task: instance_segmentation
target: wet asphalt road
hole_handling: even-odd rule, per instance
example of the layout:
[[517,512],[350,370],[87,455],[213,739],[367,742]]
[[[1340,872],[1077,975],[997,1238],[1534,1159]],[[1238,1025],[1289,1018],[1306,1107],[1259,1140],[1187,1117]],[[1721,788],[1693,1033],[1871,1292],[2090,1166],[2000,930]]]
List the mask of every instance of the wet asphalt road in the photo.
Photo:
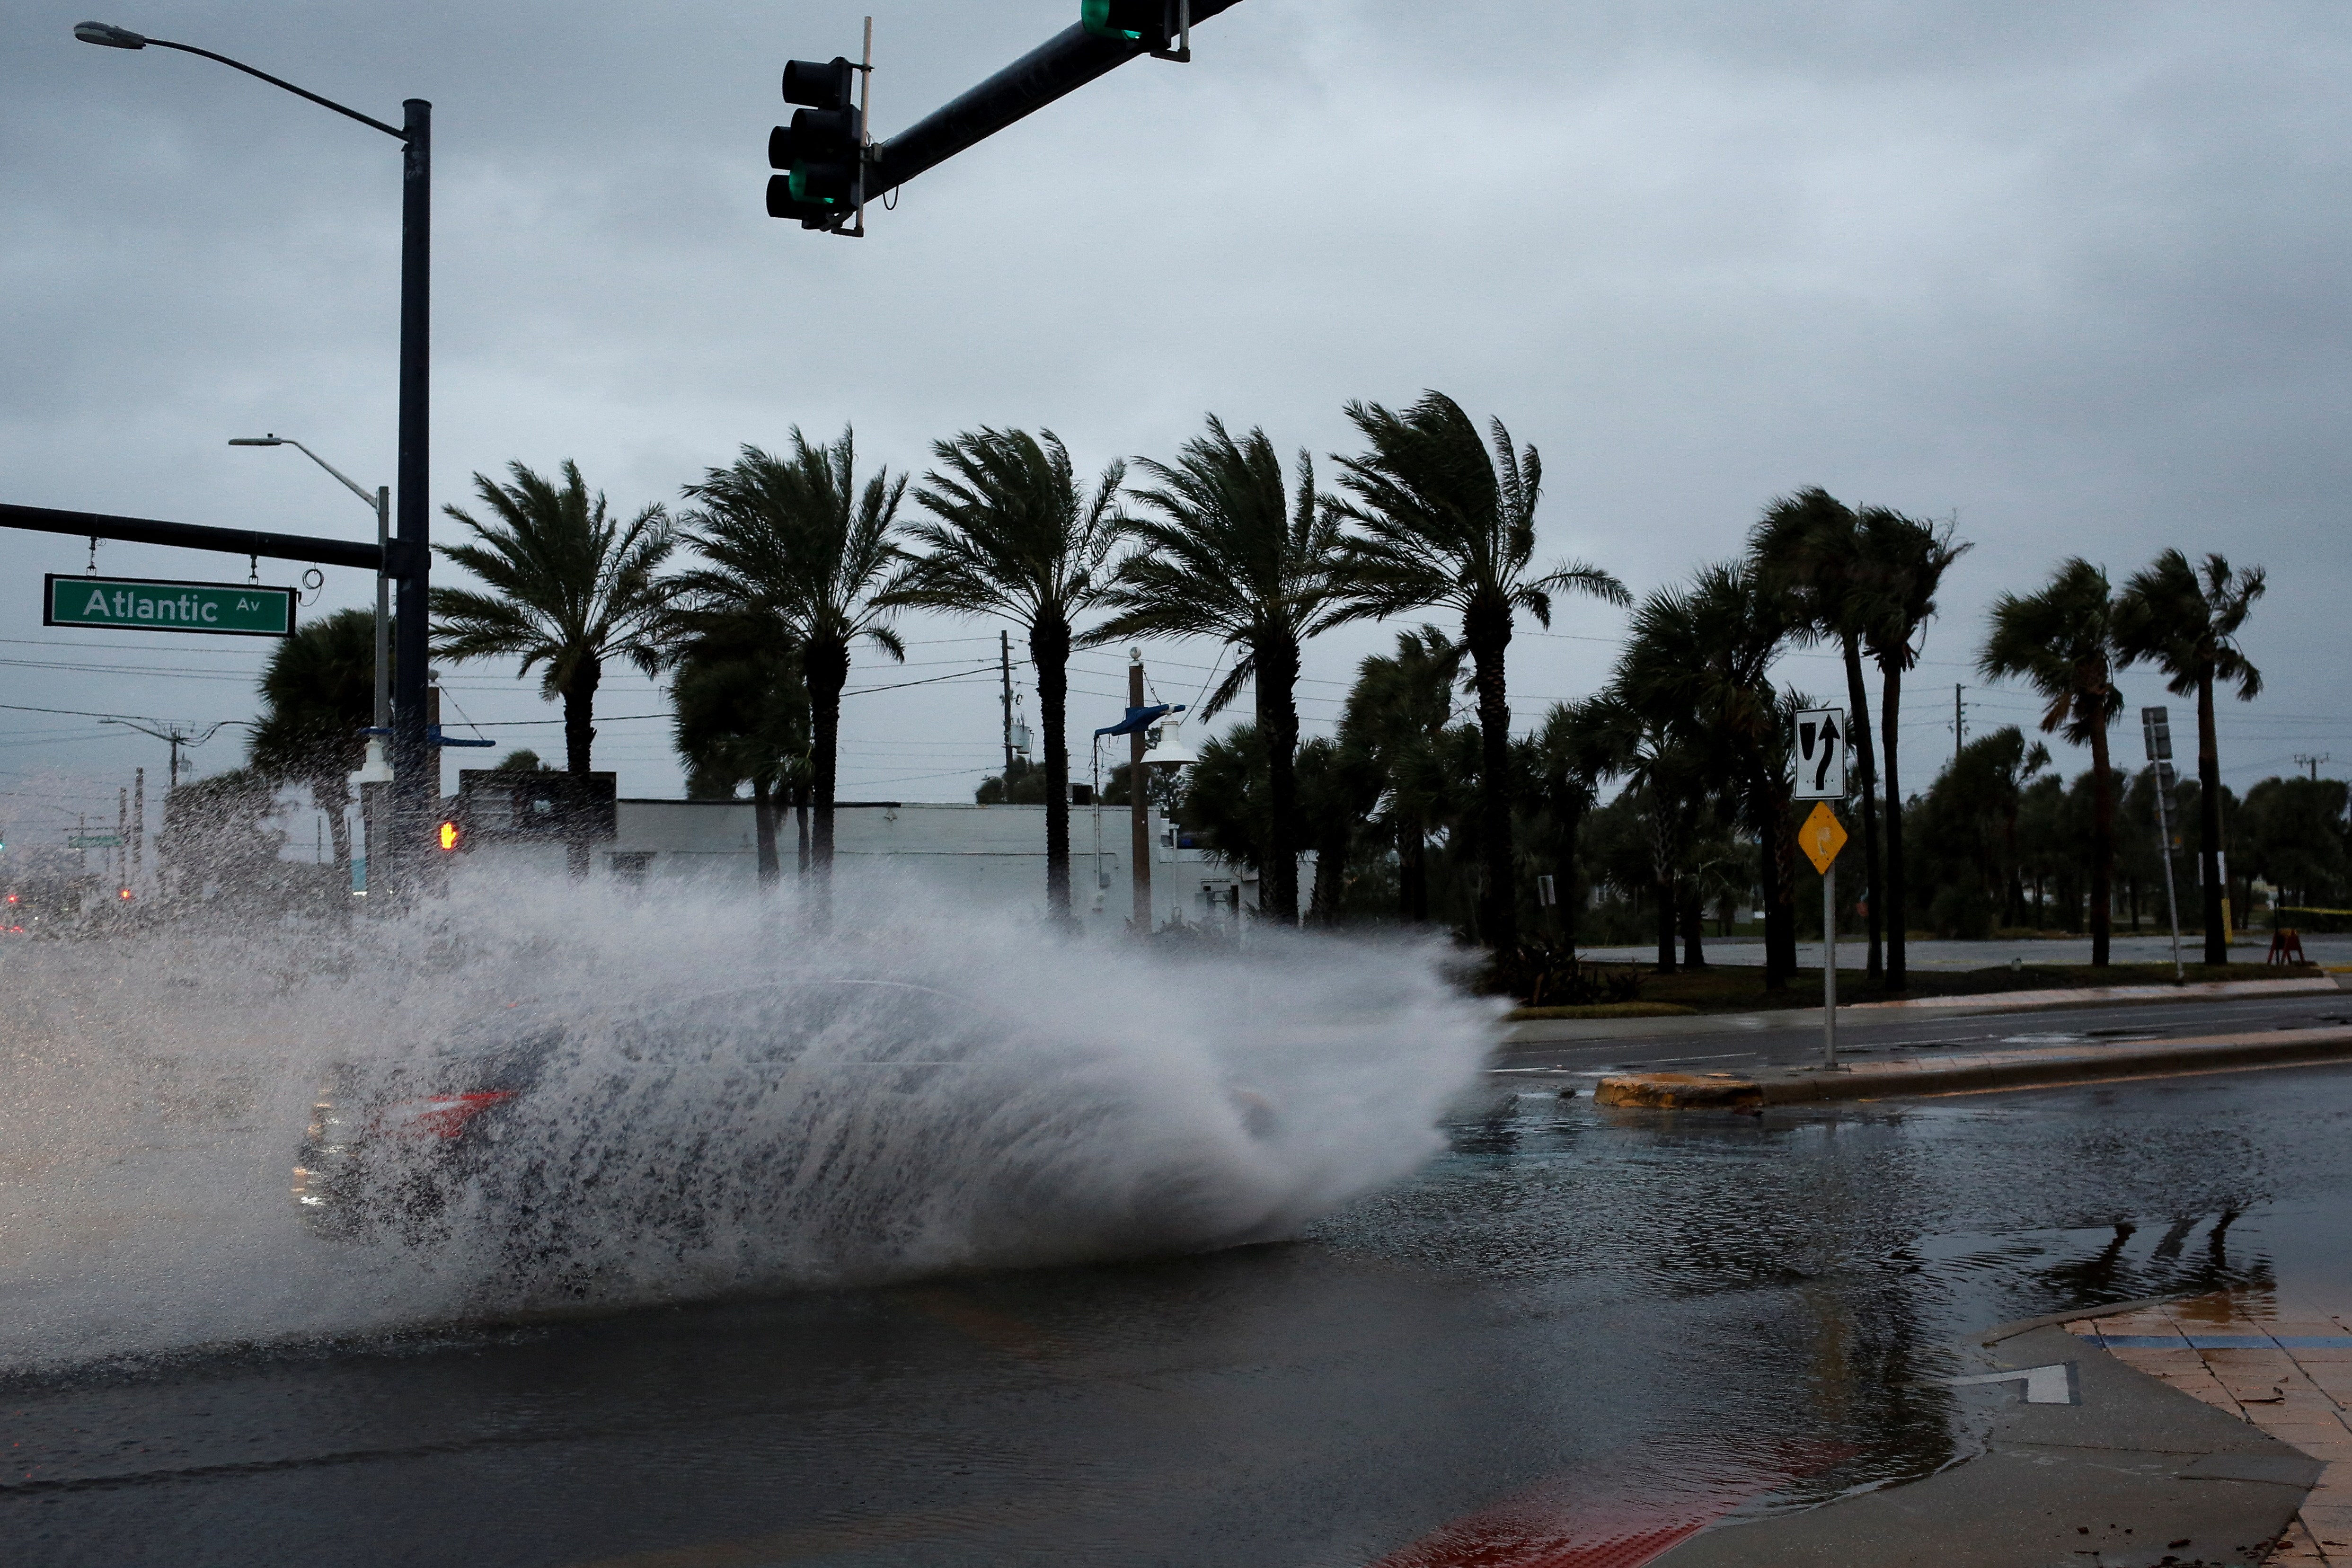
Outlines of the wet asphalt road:
[[[1360,1564],[1446,1560],[1410,1548],[1505,1498],[1628,1514],[1710,1488],[1751,1508],[1801,1505],[1851,1485],[1923,1475],[1966,1449],[1969,1411],[1954,1391],[1915,1384],[1957,1366],[1948,1342],[1972,1326],[2096,1300],[2295,1280],[2352,1267],[2352,1068],[2333,1067],[1740,1116],[1608,1110],[1501,1078],[1458,1106],[1448,1152],[1414,1180],[1352,1205],[1298,1242],[1196,1258],[719,1304],[523,1327],[438,1329],[378,1342],[247,1348],[1,1382],[0,1559],[13,1564],[569,1564],[667,1568],[773,1563]],[[2324,997],[1874,1024],[1851,1037],[1878,1047],[2121,1027],[2218,1032],[2352,1011]],[[1815,1048],[1808,1030],[1722,1037],[1544,1047],[1591,1067]]]

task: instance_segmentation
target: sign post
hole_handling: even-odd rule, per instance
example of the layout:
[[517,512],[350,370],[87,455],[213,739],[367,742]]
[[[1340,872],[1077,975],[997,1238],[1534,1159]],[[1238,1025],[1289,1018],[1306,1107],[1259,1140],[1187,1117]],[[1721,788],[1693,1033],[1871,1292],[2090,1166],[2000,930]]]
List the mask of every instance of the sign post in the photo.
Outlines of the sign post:
[[2186,982],[2180,953],[2179,918],[2173,872],[2170,815],[2175,780],[2168,708],[2150,707],[2142,709],[2144,737],[2147,760],[2155,766],[2155,788],[2160,854],[2164,867],[2176,984]]
[[1834,709],[1804,710],[1798,713],[1792,798],[1818,803],[1799,830],[1800,847],[1823,878],[1823,963],[1824,1069],[1836,1071],[1836,914],[1834,862],[1848,837],[1831,804],[1846,795],[1846,726],[1844,710]]

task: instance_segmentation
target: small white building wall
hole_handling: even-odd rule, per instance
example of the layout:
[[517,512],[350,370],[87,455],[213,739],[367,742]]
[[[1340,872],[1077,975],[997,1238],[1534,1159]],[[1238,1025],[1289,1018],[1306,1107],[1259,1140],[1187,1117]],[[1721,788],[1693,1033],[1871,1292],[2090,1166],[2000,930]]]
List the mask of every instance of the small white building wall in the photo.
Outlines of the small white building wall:
[[[982,805],[950,803],[844,803],[835,806],[835,876],[848,885],[867,870],[908,878],[940,898],[1044,916],[1045,910],[1045,807],[1042,805]],[[622,799],[617,804],[615,838],[595,847],[591,876],[749,889],[758,881],[754,806],[747,800]],[[1129,812],[1124,806],[1078,807],[1070,811],[1072,906],[1088,929],[1124,931],[1134,912]],[[1233,890],[1238,885],[1244,909],[1257,909],[1256,875],[1212,861],[1198,849],[1176,847],[1168,822],[1153,813],[1152,900],[1155,930],[1180,919],[1191,924],[1230,922]],[[478,845],[452,866],[453,877],[495,876],[524,870],[560,875],[565,864],[561,844]],[[793,812],[782,807],[776,813],[777,854],[786,878],[793,875],[799,848]],[[1311,885],[1313,856],[1301,858],[1300,886]]]

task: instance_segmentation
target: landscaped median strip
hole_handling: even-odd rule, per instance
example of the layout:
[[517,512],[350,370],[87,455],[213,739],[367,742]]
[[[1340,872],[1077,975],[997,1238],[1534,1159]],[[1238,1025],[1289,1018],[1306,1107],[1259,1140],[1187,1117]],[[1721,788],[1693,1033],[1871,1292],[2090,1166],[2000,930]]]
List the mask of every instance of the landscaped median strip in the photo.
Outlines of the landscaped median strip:
[[1907,1097],[2041,1084],[2057,1084],[2352,1058],[2352,1028],[2289,1029],[2121,1045],[2076,1045],[1947,1054],[1897,1060],[1857,1062],[1832,1070],[1820,1068],[1773,1068],[1748,1074],[1656,1072],[1617,1075],[1602,1079],[1593,1097],[1600,1105],[1681,1109],[1752,1109],[1764,1105]]

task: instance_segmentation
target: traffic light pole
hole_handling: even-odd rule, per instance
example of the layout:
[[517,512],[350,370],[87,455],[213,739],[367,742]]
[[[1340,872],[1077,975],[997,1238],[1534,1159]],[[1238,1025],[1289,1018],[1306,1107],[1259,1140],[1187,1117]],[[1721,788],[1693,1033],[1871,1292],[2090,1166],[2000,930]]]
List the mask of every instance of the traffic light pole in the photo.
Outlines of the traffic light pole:
[[[868,199],[876,199],[1042,108],[1137,58],[1160,54],[1153,40],[1103,37],[1090,33],[1076,24],[901,132],[871,149],[865,175]],[[1240,0],[1188,0],[1184,19],[1189,44],[1189,27],[1225,12]]]
[[439,755],[428,745],[428,615],[430,542],[429,470],[429,310],[431,104],[425,100],[404,100],[402,256],[396,496],[397,568],[394,637],[392,819],[386,868],[394,892],[404,895],[412,884],[410,870],[423,852],[422,837],[439,796]]

